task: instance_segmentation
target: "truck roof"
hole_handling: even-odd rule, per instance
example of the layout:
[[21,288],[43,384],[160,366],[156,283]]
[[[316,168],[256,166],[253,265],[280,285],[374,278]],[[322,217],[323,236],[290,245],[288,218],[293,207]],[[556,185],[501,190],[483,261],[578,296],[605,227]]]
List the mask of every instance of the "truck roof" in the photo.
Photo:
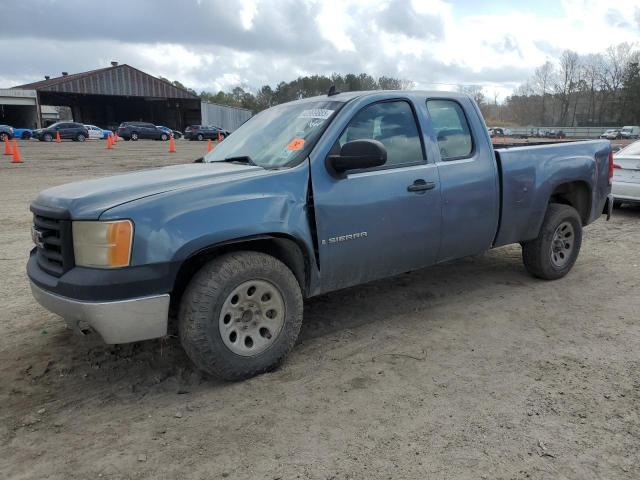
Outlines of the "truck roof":
[[399,96],[403,96],[421,98],[427,97],[440,98],[469,98],[469,94],[446,91],[409,90],[370,90],[368,91],[354,91],[338,93],[332,96],[322,95],[300,99],[287,103],[302,103],[322,101],[327,101],[348,102],[356,98],[368,96],[394,97]]

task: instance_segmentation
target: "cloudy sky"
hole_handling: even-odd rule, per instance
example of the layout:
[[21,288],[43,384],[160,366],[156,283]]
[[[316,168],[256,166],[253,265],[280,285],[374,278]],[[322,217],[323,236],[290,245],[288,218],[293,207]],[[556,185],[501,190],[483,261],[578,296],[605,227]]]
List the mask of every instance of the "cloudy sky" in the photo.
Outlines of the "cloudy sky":
[[0,64],[0,88],[43,79],[43,75],[59,76],[62,71],[73,73],[108,66],[111,60],[129,64],[150,73],[176,79],[197,90],[228,90],[240,84],[251,89],[308,74],[366,72],[375,76],[386,75],[412,80],[417,88],[455,88],[454,84],[481,84],[489,95],[497,91],[502,98],[530,75],[536,66],[558,57],[564,48],[584,53],[600,52],[611,44],[623,42],[640,43],[640,0],[539,0],[535,1],[423,0],[241,0],[236,2],[212,0],[52,0],[28,1],[0,0],[2,60]]

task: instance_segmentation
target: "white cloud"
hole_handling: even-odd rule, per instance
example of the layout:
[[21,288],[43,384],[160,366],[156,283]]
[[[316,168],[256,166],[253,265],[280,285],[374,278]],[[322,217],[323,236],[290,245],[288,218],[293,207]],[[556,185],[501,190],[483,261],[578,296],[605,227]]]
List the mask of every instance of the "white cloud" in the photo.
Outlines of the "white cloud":
[[254,18],[257,13],[257,0],[241,0],[240,16],[241,22],[245,30],[250,30],[252,27]]
[[[21,2],[8,11],[0,37],[5,53],[0,75],[0,87],[41,79],[43,74],[56,75],[62,70],[74,72],[106,66],[110,60],[128,63],[150,73],[177,80],[197,90],[229,89],[239,84],[254,88],[307,74],[355,73],[366,72],[375,76],[386,75],[413,80],[417,88],[452,89],[458,84],[481,84],[489,97],[495,91],[503,98],[546,60],[556,58],[566,48],[582,54],[600,52],[610,45],[621,42],[640,43],[640,0],[623,0],[614,3],[602,0],[561,0],[552,13],[529,2],[513,2],[500,9],[483,10],[479,4],[464,9],[444,0],[242,0],[234,11],[222,0],[185,0],[180,9],[149,7],[143,23],[119,15],[103,19],[119,8],[116,4],[106,11],[98,4],[87,3],[77,10],[77,0],[49,0],[57,5],[41,17],[29,2]],[[58,21],[50,15],[63,17],[66,29],[58,29]],[[134,7],[144,11],[146,0],[139,0]]]
[[321,10],[315,20],[321,34],[324,39],[336,48],[338,52],[348,51],[355,52],[356,47],[348,34],[348,30],[353,27],[352,18],[350,18],[348,10],[351,4],[340,0],[326,0],[321,3]]

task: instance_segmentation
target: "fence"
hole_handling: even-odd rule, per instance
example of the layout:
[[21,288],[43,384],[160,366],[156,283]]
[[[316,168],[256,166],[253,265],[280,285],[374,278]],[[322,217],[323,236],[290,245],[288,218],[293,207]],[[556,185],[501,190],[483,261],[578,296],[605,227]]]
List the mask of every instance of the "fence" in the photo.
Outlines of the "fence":
[[621,127],[612,126],[594,127],[544,127],[531,126],[527,127],[510,127],[512,135],[524,135],[535,136],[536,133],[541,134],[553,131],[557,132],[561,130],[569,138],[596,138],[609,129],[619,130]]

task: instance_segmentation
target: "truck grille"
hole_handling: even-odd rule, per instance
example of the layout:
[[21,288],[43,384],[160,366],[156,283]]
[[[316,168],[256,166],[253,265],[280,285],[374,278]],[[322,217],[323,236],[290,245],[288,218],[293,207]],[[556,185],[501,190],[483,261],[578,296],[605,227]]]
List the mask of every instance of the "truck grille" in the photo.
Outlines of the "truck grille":
[[33,237],[37,250],[37,261],[40,267],[49,274],[59,277],[73,267],[73,251],[71,227],[71,221],[42,215],[37,212],[32,208],[34,212],[33,221]]

